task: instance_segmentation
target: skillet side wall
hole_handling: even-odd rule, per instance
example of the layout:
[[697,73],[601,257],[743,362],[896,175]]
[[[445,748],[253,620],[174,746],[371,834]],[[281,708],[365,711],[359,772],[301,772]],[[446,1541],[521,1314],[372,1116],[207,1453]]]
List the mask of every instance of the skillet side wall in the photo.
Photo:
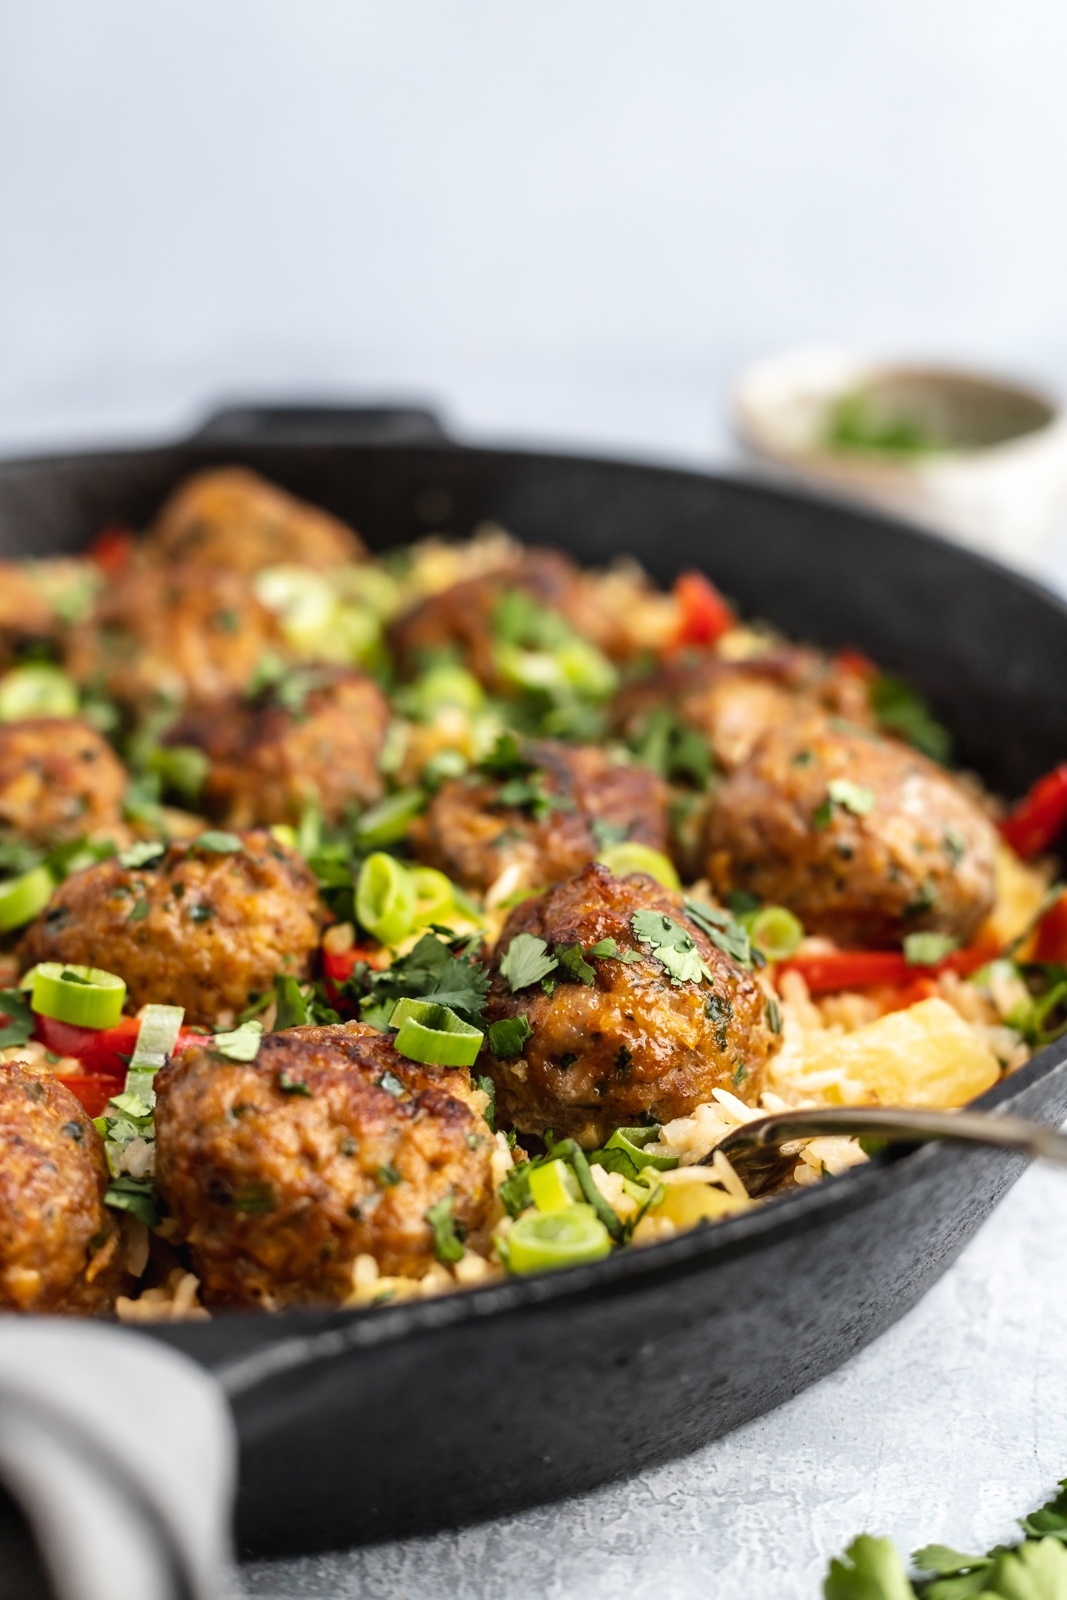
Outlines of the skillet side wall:
[[[442,1302],[379,1312],[235,1318],[146,1329],[220,1372],[230,1391],[242,1439],[238,1534],[246,1553],[298,1551],[427,1531],[574,1493],[686,1451],[769,1409],[833,1369],[895,1321],[940,1275],[1021,1169],[1015,1158],[929,1147],[879,1172],[857,1172],[771,1212],[587,1271]],[[79,549],[108,520],[144,526],[167,490],[187,472],[211,463],[241,461],[354,522],[375,548],[441,528],[460,535],[490,517],[528,540],[558,543],[591,563],[630,551],[664,582],[685,566],[701,566],[748,611],[830,647],[853,643],[921,686],[956,735],[961,755],[1005,794],[1017,792],[1067,752],[1067,610],[1028,581],[913,530],[810,500],[691,473],[517,452],[234,444],[0,464],[0,555]],[[1018,1090],[993,1092],[997,1102],[1055,1123],[1067,1109],[1067,1084],[1059,1049],[1021,1074]],[[285,1348],[308,1337],[307,1359],[286,1365]],[[280,1362],[252,1379],[249,1365],[278,1353]]]

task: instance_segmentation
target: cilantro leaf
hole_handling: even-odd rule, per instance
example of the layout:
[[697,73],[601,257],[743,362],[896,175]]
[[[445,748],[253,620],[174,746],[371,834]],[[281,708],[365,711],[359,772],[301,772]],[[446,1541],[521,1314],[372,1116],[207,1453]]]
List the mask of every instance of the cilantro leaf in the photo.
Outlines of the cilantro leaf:
[[564,945],[556,945],[553,952],[560,966],[565,970],[577,981],[587,985],[593,985],[596,977],[595,969],[585,960],[582,946],[577,942]]
[[906,682],[891,676],[884,676],[874,680],[867,689],[870,703],[882,728],[896,735],[941,765],[949,764],[952,756],[951,736],[933,716],[923,699]]
[[263,1023],[257,1019],[252,1019],[231,1030],[221,1032],[214,1035],[209,1046],[213,1053],[237,1062],[252,1062],[258,1054],[263,1034]]
[[[495,1085],[491,1077],[487,1075],[480,1075],[474,1078],[474,1087],[480,1090],[488,1096],[488,1104],[483,1114],[483,1118],[491,1130],[495,1130]],[[495,1024],[490,1026],[490,1042],[492,1042],[492,1028]]]
[[522,1013],[514,1017],[501,1019],[489,1025],[488,1034],[489,1044],[493,1054],[498,1059],[507,1059],[520,1054],[527,1039],[531,1037],[533,1030],[526,1014]]
[[847,1549],[843,1559],[833,1559],[824,1587],[824,1600],[916,1600],[915,1591],[908,1580],[901,1557],[890,1540],[861,1534]]
[[532,1204],[529,1182],[529,1175],[535,1164],[527,1159],[514,1165],[498,1188],[498,1197],[511,1217],[516,1217]]
[[463,1258],[464,1248],[459,1232],[460,1226],[452,1216],[453,1200],[451,1196],[447,1196],[426,1211],[425,1216],[433,1232],[435,1253],[438,1260],[446,1264],[457,1262]]
[[499,963],[499,971],[506,979],[513,993],[539,982],[558,968],[558,962],[555,955],[549,955],[546,942],[538,937],[527,933],[519,933],[512,938],[507,950]]
[[663,965],[670,975],[672,983],[700,982],[703,977],[712,982],[712,975],[695,944],[692,935],[666,914],[648,910],[633,913],[631,924],[638,940],[651,946],[651,954]]
[[0,1018],[4,1019],[0,1024],[0,1049],[24,1045],[32,1038],[36,1020],[26,996],[19,990],[1,989],[0,994]]
[[941,1577],[950,1577],[986,1568],[991,1564],[992,1558],[988,1556],[971,1556],[942,1545],[932,1544],[914,1552],[912,1558],[914,1565],[922,1572]]
[[484,1010],[490,978],[484,966],[471,953],[471,941],[443,938],[429,931],[422,936],[410,952],[384,971],[376,973],[365,966],[357,967],[342,991],[349,997],[358,999],[362,1019],[384,1029],[398,1000],[405,998],[430,998],[456,1012],[466,1021],[474,1023]]
[[286,1095],[313,1098],[313,1092],[310,1087],[304,1080],[292,1077],[284,1069],[279,1072],[277,1079],[277,1085],[280,1092]]
[[685,899],[685,909],[691,919],[721,951],[745,968],[752,968],[752,950],[748,931],[742,923],[726,914],[697,901]]
[[136,1179],[125,1175],[114,1179],[110,1182],[105,1193],[105,1203],[113,1209],[126,1210],[150,1227],[158,1226],[161,1218],[153,1181],[146,1179]]
[[482,759],[479,764],[479,770],[489,775],[503,778],[520,777],[536,769],[536,764],[525,755],[515,734],[509,730],[499,735],[495,745]]
[[828,785],[829,800],[858,818],[868,815],[874,808],[877,798],[875,791],[868,786],[860,784],[846,778],[832,779]]
[[708,742],[700,733],[683,722],[668,708],[659,707],[650,712],[643,722],[639,732],[631,744],[635,757],[641,764],[652,768],[668,781],[687,781],[699,789],[707,788],[713,768],[712,755]]
[[309,1021],[309,1006],[297,980],[292,976],[277,974],[274,981],[274,985],[277,1002],[274,1031],[279,1032],[294,1027],[306,1025]]

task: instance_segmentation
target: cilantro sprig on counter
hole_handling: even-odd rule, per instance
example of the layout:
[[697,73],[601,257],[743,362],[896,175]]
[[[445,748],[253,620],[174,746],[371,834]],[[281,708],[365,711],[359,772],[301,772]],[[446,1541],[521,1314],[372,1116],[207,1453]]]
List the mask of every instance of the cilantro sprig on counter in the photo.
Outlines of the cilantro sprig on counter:
[[917,1550],[911,1557],[917,1574],[909,1578],[903,1558],[890,1539],[861,1535],[850,1544],[842,1557],[832,1560],[824,1586],[824,1600],[1057,1600],[1067,1594],[1067,1478],[1060,1482],[1059,1492],[1039,1509],[1019,1521],[1024,1539],[1015,1545],[999,1545],[982,1555],[970,1555],[936,1543]]

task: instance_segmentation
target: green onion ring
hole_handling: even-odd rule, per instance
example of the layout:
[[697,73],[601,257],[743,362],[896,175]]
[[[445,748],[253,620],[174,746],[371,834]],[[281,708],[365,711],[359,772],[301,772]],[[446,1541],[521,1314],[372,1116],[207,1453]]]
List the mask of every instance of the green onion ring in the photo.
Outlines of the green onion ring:
[[126,983],[115,974],[94,967],[67,965],[57,962],[44,962],[34,969],[30,1005],[38,1014],[76,1026],[100,1029],[115,1027],[121,1016],[126,994]]
[[508,1270],[518,1275],[598,1261],[611,1253],[611,1240],[607,1230],[590,1205],[577,1204],[553,1211],[531,1213],[518,1218],[502,1241]]
[[355,832],[357,842],[361,848],[376,847],[397,842],[406,835],[413,820],[426,807],[427,797],[423,789],[409,789],[399,791],[387,797],[362,814],[356,824]]
[[30,921],[47,905],[55,885],[52,875],[46,866],[40,865],[0,885],[0,932],[6,932],[21,926]]
[[396,944],[412,931],[415,922],[416,892],[410,873],[395,857],[383,852],[375,852],[365,859],[360,869],[356,887],[355,908],[358,921],[379,942],[386,945]]
[[466,1023],[448,1007],[428,1001],[406,998],[399,1000],[390,1018],[390,1025],[400,1027],[394,1042],[397,1053],[421,1064],[445,1066],[472,1066],[476,1060],[484,1040],[483,1031]]
[[804,937],[804,927],[788,909],[772,904],[742,918],[748,928],[752,945],[770,962],[779,962],[787,959],[795,953]]
[[64,718],[76,716],[79,709],[78,687],[64,670],[50,663],[28,663],[11,669],[0,678],[0,721],[6,722],[38,717],[51,718]]

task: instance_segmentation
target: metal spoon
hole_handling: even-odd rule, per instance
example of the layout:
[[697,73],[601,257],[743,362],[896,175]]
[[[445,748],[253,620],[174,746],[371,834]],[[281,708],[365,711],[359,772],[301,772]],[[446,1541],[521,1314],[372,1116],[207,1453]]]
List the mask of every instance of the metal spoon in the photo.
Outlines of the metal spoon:
[[[759,1195],[785,1179],[795,1163],[795,1154],[783,1155],[781,1145],[822,1136],[864,1137],[887,1143],[916,1143],[946,1139],[1009,1150],[1067,1167],[1067,1137],[1044,1126],[1016,1116],[970,1111],[940,1111],[861,1107],[835,1107],[778,1113],[736,1127],[716,1146],[730,1161],[752,1196]],[[700,1164],[712,1164],[714,1151]]]

